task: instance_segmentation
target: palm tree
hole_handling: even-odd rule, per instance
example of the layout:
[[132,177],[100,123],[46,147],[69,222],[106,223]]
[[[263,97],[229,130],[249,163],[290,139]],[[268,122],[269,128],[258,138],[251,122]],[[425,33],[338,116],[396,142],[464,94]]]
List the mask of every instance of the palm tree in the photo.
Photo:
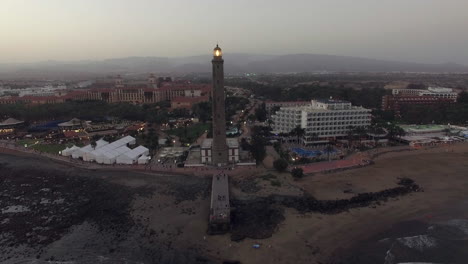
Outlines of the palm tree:
[[390,139],[394,139],[396,135],[396,127],[394,126],[392,126],[388,128],[388,138]]
[[187,135],[187,127],[189,123],[190,122],[186,121],[183,123],[184,127],[184,136],[186,139]]
[[93,139],[90,143],[90,145],[91,145],[93,149],[95,149],[97,145],[97,142],[94,140]]
[[351,125],[347,127],[347,131],[348,143],[349,147],[351,147],[354,139],[354,126]]
[[443,130],[446,136],[449,136],[451,130],[448,128],[446,128]]
[[330,163],[330,154],[332,150],[333,152],[334,148],[328,143],[325,149],[325,150],[327,153],[327,158]]
[[400,138],[406,134],[405,130],[398,126],[394,125],[392,125],[392,126],[388,128],[388,134],[389,138],[394,139],[397,137]]
[[359,137],[359,141],[361,144],[362,138],[363,137],[367,136],[367,129],[365,127],[359,126],[360,127],[355,127],[353,133]]
[[371,136],[373,141],[376,147],[379,140],[380,135],[385,134],[386,132],[386,130],[379,124],[374,124],[368,128],[368,130]]
[[401,137],[406,135],[406,133],[404,129],[400,127],[397,127],[396,134],[400,139]]
[[270,129],[272,129],[271,125],[272,126],[273,123],[274,125],[274,121],[270,119],[268,119],[267,122]]
[[299,145],[299,138],[302,137],[305,133],[305,129],[300,127],[299,125],[297,126],[291,131],[291,135],[295,135],[297,138],[297,142]]

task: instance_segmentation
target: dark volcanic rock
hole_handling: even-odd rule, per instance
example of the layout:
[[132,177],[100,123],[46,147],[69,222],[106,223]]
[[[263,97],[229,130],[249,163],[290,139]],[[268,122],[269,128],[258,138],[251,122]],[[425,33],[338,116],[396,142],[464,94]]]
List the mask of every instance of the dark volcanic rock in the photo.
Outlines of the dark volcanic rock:
[[294,208],[301,212],[338,213],[352,208],[368,206],[375,202],[386,201],[387,199],[397,197],[401,195],[405,195],[412,192],[421,191],[423,190],[412,180],[407,178],[402,178],[398,184],[401,186],[380,191],[379,192],[363,193],[358,194],[349,199],[331,200],[317,200],[313,197],[306,194],[302,197],[290,196],[277,197],[276,199],[285,206]]
[[[65,166],[40,157],[9,156],[0,154],[0,162],[4,160],[8,163],[0,165],[0,263],[50,263],[46,260],[67,261],[86,264],[98,263],[213,263],[210,258],[202,256],[195,250],[184,248],[176,248],[168,236],[159,238],[156,231],[149,229],[147,221],[139,216],[138,208],[133,207],[134,197],[144,198],[151,195],[156,191],[169,190],[179,200],[194,199],[206,190],[210,183],[196,178],[191,180],[190,177],[154,177],[150,183],[158,183],[153,185],[134,185],[118,180],[127,178],[131,180],[138,174],[125,171],[93,171]],[[182,185],[188,183],[186,188],[177,189],[177,185]],[[111,182],[123,182],[123,184],[115,184]]]
[[2,212],[0,216],[0,224],[3,236],[8,236],[10,239],[0,240],[0,248],[4,247],[5,243],[24,244],[32,246],[39,245],[46,245],[58,239],[72,226],[88,221],[95,223],[102,230],[118,230],[125,233],[134,224],[129,212],[129,208],[133,198],[133,194],[129,189],[119,186],[118,188],[113,184],[94,178],[72,175],[59,171],[48,171],[31,168],[15,169],[0,164],[1,175],[0,182],[0,197]]
[[272,236],[278,225],[280,223],[284,220],[283,211],[281,207],[272,203],[272,199],[255,199],[257,200],[242,201],[236,200],[232,202],[232,206],[235,208],[231,216],[232,224],[232,231],[231,240],[238,241],[247,237],[255,239],[264,239]]
[[238,241],[247,237],[257,239],[268,238],[273,234],[279,224],[284,220],[283,211],[283,206],[294,208],[302,213],[313,212],[327,213],[328,214],[342,212],[352,208],[369,206],[373,203],[377,203],[388,199],[420,190],[419,186],[410,179],[405,178],[400,180],[398,187],[384,190],[379,192],[358,194],[349,199],[331,200],[318,200],[310,195],[306,194],[302,196],[286,196],[272,195],[268,197],[242,201],[238,200],[231,201],[231,205],[234,209],[231,216],[232,226],[232,233],[231,240]]
[[178,176],[177,180],[174,178],[167,182],[167,190],[163,190],[162,192],[172,196],[176,199],[176,203],[179,203],[183,201],[190,200],[192,201],[197,199],[200,196],[204,198],[209,197],[211,190],[211,178],[201,178],[185,176]]

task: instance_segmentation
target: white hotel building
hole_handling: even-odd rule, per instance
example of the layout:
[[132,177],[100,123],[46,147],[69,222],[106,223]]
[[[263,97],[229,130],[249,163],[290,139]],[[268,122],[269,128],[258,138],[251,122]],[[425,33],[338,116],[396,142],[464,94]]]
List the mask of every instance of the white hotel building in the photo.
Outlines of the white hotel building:
[[352,106],[349,101],[331,100],[312,100],[310,104],[305,106],[289,107],[282,107],[276,114],[271,116],[273,122],[273,133],[288,133],[298,126],[305,129],[305,134],[303,138],[303,143],[306,144],[323,142],[327,142],[331,138],[335,138],[347,136],[347,133],[350,126],[355,127],[368,127],[371,123],[371,110],[362,107]]

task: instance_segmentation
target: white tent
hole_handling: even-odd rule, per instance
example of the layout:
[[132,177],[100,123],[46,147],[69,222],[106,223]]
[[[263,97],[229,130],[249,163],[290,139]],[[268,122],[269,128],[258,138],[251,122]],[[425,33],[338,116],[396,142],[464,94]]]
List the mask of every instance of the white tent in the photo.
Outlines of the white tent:
[[96,147],[93,148],[90,144],[84,147],[78,149],[72,152],[71,156],[76,159],[81,158],[85,161],[95,161],[102,164],[111,164],[115,163],[117,157],[123,154],[132,150],[127,147],[127,143],[128,144],[132,145],[136,143],[136,138],[129,136],[124,137],[111,143],[101,139],[96,142]]
[[139,157],[142,155],[147,155],[149,154],[149,150],[146,148],[142,146],[138,146],[138,147],[117,157],[116,162],[119,164],[133,164],[137,162]]
[[96,141],[96,148],[100,148],[104,146],[109,144],[110,143],[102,139],[98,139],[100,140]]
[[76,159],[81,158],[83,158],[84,154],[94,150],[92,146],[90,145],[85,145],[87,146],[83,147],[76,151],[72,153],[72,158]]
[[132,150],[127,147],[127,146],[123,146],[121,147],[104,152],[102,152],[102,155],[96,157],[96,162],[102,164],[113,164],[116,162],[116,158],[121,155],[127,152],[129,152]]
[[94,159],[94,158],[91,153],[108,145],[110,143],[102,139],[101,139],[97,141],[96,140],[96,145],[94,149],[91,145],[88,145],[82,148],[82,153],[81,157],[82,157],[84,161],[93,161]]
[[[88,161],[101,161],[104,159],[103,155],[115,149],[119,148],[128,144],[135,144],[136,142],[135,138],[131,137],[132,136],[127,136],[104,146],[96,149],[86,154],[83,160]],[[101,163],[103,162],[99,162],[97,163]]]
[[69,149],[67,146],[66,149],[62,150],[61,153],[63,156],[68,156],[66,154],[69,150]]
[[138,164],[147,164],[149,161],[150,159],[151,158],[145,155],[143,155],[139,158],[138,159]]
[[80,149],[80,148],[74,145],[72,147],[68,148],[68,147],[64,150],[62,152],[62,156],[70,156],[76,151]]

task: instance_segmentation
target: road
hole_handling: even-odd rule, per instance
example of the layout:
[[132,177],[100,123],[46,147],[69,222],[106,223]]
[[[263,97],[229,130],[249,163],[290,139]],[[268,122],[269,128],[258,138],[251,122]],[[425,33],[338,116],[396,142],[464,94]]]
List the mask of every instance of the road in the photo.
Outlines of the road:
[[246,110],[244,110],[248,112],[244,114],[244,118],[245,119],[241,120],[240,119],[242,126],[241,128],[243,132],[242,135],[241,134],[239,138],[241,139],[243,138],[247,138],[251,137],[251,130],[250,128],[252,124],[251,122],[246,120],[248,116],[252,114],[254,115],[255,114],[255,110],[257,109],[259,105],[259,101],[255,99],[249,98],[250,103],[251,107]]

